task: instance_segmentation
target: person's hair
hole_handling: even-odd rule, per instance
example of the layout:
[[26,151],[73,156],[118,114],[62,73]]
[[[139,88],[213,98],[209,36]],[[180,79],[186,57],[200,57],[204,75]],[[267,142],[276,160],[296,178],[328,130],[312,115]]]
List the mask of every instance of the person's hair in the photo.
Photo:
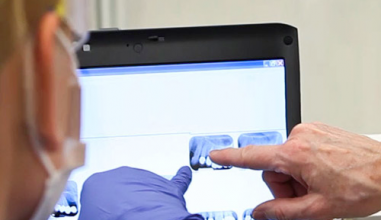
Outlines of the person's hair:
[[53,10],[55,6],[59,0],[0,0],[0,70],[5,62],[12,54],[15,49],[29,34],[34,33],[37,29],[38,23],[43,15],[50,10]]

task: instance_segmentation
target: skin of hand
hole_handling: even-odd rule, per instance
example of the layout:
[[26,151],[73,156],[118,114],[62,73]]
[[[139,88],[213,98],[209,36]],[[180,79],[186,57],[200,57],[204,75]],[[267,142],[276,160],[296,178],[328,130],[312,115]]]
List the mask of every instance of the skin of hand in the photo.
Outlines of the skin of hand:
[[364,136],[351,133],[320,123],[300,124],[293,129],[286,144],[272,146],[250,146],[239,149],[229,149],[211,152],[210,156],[213,161],[222,165],[229,165],[257,170],[263,170],[263,179],[276,199],[263,203],[254,209],[253,216],[255,220],[270,219],[308,219],[321,220],[325,219],[363,217],[375,213],[381,209],[381,143]]

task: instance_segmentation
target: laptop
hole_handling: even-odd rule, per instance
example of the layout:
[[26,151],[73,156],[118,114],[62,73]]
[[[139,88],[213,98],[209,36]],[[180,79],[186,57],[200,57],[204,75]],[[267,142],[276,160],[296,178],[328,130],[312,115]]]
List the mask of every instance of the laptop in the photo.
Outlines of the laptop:
[[261,172],[222,166],[213,163],[208,156],[211,149],[240,148],[249,145],[265,145],[282,144],[293,127],[301,122],[300,105],[300,87],[298,41],[297,28],[282,24],[248,25],[135,30],[114,30],[94,32],[90,40],[78,54],[80,63],[79,75],[83,90],[82,103],[82,139],[88,144],[85,166],[72,173],[66,190],[56,207],[54,218],[77,220],[80,210],[80,194],[84,181],[94,173],[106,171],[125,166],[135,167],[148,170],[169,179],[174,176],[180,167],[189,166],[193,173],[193,180],[185,196],[188,210],[192,213],[199,213],[207,219],[249,220],[252,209],[261,203],[274,198],[262,180]]

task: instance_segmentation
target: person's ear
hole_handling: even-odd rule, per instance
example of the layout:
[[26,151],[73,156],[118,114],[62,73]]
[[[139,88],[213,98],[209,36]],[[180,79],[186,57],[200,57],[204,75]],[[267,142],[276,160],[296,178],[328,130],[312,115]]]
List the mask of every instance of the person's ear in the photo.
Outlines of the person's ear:
[[54,82],[54,59],[56,43],[56,33],[60,25],[60,20],[56,13],[50,12],[44,15],[41,19],[36,33],[34,53],[35,61],[35,70],[33,71],[35,81],[36,95],[36,119],[39,138],[44,147],[46,147],[48,151],[54,151],[58,149],[60,145],[61,138],[57,129],[57,100],[55,98],[54,93],[56,84]]

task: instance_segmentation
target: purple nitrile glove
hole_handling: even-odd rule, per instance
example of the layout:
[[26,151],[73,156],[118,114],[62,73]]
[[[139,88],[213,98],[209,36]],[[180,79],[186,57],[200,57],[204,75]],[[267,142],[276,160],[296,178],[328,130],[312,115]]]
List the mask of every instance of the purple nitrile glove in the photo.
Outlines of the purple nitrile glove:
[[101,173],[94,174],[84,183],[81,195],[81,210],[79,220],[181,220],[205,220],[202,216],[197,214],[193,215],[188,212],[185,204],[184,195],[188,188],[192,178],[192,173],[189,167],[182,167],[172,179],[168,180],[158,175],[148,171],[129,167],[123,167],[117,169]]

